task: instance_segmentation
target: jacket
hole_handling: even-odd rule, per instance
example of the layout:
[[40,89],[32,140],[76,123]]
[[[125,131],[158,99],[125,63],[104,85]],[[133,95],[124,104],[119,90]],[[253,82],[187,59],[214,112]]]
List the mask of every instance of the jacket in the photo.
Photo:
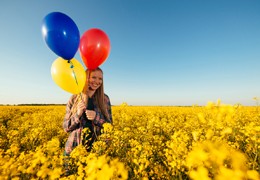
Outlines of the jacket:
[[[68,156],[69,155],[73,149],[77,146],[82,143],[82,141],[81,137],[82,131],[86,124],[86,120],[83,118],[76,115],[71,115],[71,111],[75,100],[77,96],[78,95],[72,95],[69,100],[66,106],[66,112],[63,123],[63,127],[65,131],[66,132],[70,133],[65,146],[65,152]],[[112,123],[112,116],[111,105],[109,97],[105,94],[104,98],[107,106],[107,109],[110,119],[106,119],[104,115],[99,111],[97,106],[95,102],[94,103],[94,111],[96,112],[96,116],[92,123],[95,127],[96,131],[96,134],[100,135],[101,133],[101,129],[103,128],[103,124],[106,123]]]

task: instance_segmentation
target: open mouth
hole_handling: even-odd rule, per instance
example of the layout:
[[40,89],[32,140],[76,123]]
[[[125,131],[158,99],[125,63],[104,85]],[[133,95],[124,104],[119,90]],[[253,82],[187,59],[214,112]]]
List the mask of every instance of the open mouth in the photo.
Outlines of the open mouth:
[[97,84],[91,84],[91,86],[95,88],[99,87],[99,85]]

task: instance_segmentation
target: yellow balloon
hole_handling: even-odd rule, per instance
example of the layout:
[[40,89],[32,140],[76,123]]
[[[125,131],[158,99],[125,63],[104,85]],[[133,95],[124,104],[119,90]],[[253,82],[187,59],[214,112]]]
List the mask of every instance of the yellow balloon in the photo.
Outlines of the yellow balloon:
[[83,90],[86,80],[86,75],[84,67],[83,67],[79,61],[74,58],[70,60],[70,63],[66,60],[60,57],[53,62],[53,63],[51,67],[51,72],[52,78],[57,85],[64,90],[73,94],[79,94]]

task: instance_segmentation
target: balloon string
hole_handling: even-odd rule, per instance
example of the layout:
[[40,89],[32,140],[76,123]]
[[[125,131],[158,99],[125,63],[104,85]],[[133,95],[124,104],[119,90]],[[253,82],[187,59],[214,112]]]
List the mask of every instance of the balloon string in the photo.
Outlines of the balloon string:
[[[75,79],[77,86],[79,92],[79,87],[78,82],[74,69],[73,70],[74,66],[73,64],[69,59],[68,64],[69,62],[71,66],[69,67],[72,69],[73,75]],[[82,93],[83,92],[80,92],[81,100],[83,100]]]

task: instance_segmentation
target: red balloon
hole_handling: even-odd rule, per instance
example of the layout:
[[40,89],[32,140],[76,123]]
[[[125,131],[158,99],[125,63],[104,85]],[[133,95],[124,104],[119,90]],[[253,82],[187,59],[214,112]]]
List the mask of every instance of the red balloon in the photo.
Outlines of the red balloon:
[[110,41],[106,33],[101,30],[96,28],[92,28],[92,29],[87,30],[82,36],[80,40],[79,51],[80,49],[80,55],[83,60],[84,63],[88,69],[95,69],[103,63],[107,58],[110,52]]

